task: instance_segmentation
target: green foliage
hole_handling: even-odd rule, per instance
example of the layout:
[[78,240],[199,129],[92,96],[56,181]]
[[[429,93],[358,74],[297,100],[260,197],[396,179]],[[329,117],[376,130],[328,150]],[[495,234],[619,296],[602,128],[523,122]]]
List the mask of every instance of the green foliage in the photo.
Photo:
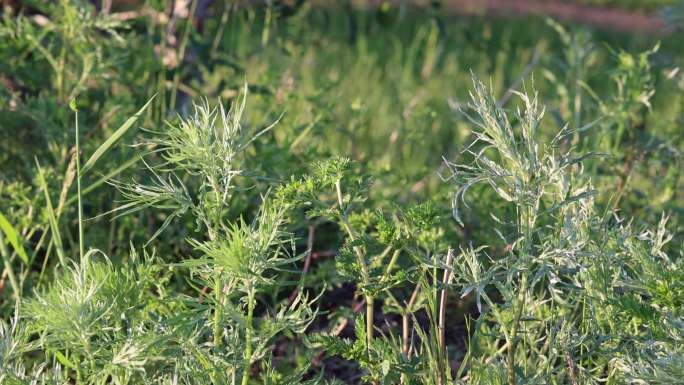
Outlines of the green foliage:
[[[58,2],[15,2],[4,6],[0,32],[0,128],[8,139],[0,142],[0,316],[0,383],[14,384],[403,384],[673,384],[681,382],[684,357],[681,160],[684,87],[682,52],[677,36],[653,38],[592,31],[542,19],[498,20],[453,18],[434,7],[422,11],[405,6],[362,9],[351,6],[320,8],[307,2],[271,2],[256,8],[231,2],[159,1],[121,4],[66,0]],[[669,18],[676,25],[675,6]]]

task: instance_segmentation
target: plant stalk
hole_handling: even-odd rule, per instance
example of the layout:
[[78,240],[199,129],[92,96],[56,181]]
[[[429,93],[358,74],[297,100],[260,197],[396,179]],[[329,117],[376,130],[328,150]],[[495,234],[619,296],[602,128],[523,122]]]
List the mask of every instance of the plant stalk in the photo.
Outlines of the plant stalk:
[[213,336],[214,347],[220,347],[222,344],[222,334],[220,324],[222,313],[222,288],[223,286],[221,278],[220,272],[215,287],[215,297],[216,303],[214,311]]
[[[395,264],[401,252],[401,248],[397,248],[394,252],[387,266],[385,273],[381,279],[381,283],[388,279]],[[384,259],[384,256],[381,256],[381,259]]]
[[4,262],[5,269],[3,275],[6,273],[13,291],[14,296],[17,304],[20,302],[21,298],[20,292],[15,275],[10,262],[10,254],[5,244],[4,237],[3,233],[0,230],[0,249],[2,258]]
[[181,65],[184,58],[187,45],[189,38],[190,30],[192,26],[192,20],[195,14],[197,6],[198,0],[193,0],[190,6],[186,27],[184,31],[179,49],[178,56],[178,61],[177,66],[175,69],[169,104],[169,108],[175,109],[176,98],[177,94],[178,86],[180,81],[181,69]]
[[[409,317],[413,312],[413,308],[417,299],[420,288],[419,283],[414,289],[407,305],[402,316],[402,353],[407,357],[405,358],[410,358],[410,321]],[[403,372],[400,380],[402,385],[407,383],[407,377]]]
[[[366,295],[366,336],[367,350],[369,349],[373,339],[374,306],[374,297],[370,295]],[[357,237],[346,216],[343,210],[344,203],[341,188],[341,181],[338,179],[335,184],[338,201],[340,208],[340,218],[343,223],[345,228],[352,240],[355,240]],[[354,250],[362,270],[362,279],[364,284],[369,284],[369,274],[364,255],[360,248],[355,246]]]
[[440,298],[439,319],[438,323],[439,333],[439,343],[441,367],[438,374],[438,385],[444,385],[444,376],[446,369],[448,366],[446,354],[445,337],[445,325],[446,303],[446,285],[448,285],[451,279],[451,272],[450,267],[453,260],[453,249],[449,247],[446,260],[446,266],[443,277],[442,284],[443,286],[441,290]]
[[81,182],[80,159],[80,139],[78,113],[78,109],[74,107],[75,117],[75,142],[76,150],[75,154],[76,166],[77,195],[78,205],[78,220],[79,242],[79,253],[80,259],[82,262],[84,255],[84,243],[83,220],[83,213],[81,195]]
[[210,51],[210,57],[215,58],[217,54],[218,48],[224,34],[224,30],[229,18],[231,9],[233,4],[228,0],[224,0],[224,8],[220,20],[219,26],[216,32],[214,39],[212,43],[212,47]]
[[510,335],[510,340],[508,345],[507,360],[507,369],[508,385],[516,385],[517,381],[515,370],[515,357],[517,345],[517,333],[524,308],[527,286],[527,276],[523,273],[521,280],[521,283],[518,294],[518,305],[515,316]]
[[446,302],[446,287],[449,283],[451,278],[451,272],[449,268],[453,260],[453,249],[449,248],[446,261],[447,268],[445,269],[442,282],[444,286],[441,291],[440,303],[439,318],[439,337],[440,347],[443,355],[445,352],[445,324]]
[[243,359],[244,360],[243,375],[241,383],[243,385],[248,385],[250,376],[252,349],[253,320],[253,313],[255,305],[254,300],[255,293],[251,282],[248,281],[247,285],[248,299],[248,311],[246,323],[245,340],[245,349]]

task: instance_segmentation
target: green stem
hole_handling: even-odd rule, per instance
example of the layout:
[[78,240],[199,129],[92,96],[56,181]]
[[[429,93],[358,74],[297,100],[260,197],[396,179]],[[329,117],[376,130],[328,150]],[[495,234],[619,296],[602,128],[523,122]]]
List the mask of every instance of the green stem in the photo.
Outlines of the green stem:
[[[164,63],[164,58],[166,54],[168,36],[171,32],[171,23],[168,21],[166,25],[162,24],[160,26],[160,51],[159,55],[161,67],[158,76],[159,97],[160,109],[160,120],[163,120],[166,116],[166,72],[167,67]],[[171,8],[169,12],[169,19],[173,19],[173,8]],[[170,6],[173,7],[173,1]]]
[[81,197],[81,182],[80,159],[80,146],[78,113],[78,109],[75,107],[75,147],[76,171],[77,188],[78,210],[78,215],[79,247],[79,253],[80,259],[82,262],[84,255],[84,243],[83,220],[83,213]]
[[210,53],[210,58],[215,58],[218,50],[219,45],[223,36],[225,27],[228,21],[230,15],[231,5],[229,0],[224,0],[224,9],[221,16],[220,23],[213,41],[212,46]]
[[60,54],[59,58],[57,76],[58,96],[57,96],[60,103],[64,101],[65,89],[65,71],[66,73],[65,66],[66,50],[64,46],[66,44],[63,40],[62,45],[60,50]]
[[[402,352],[407,360],[411,358],[411,352],[410,347],[411,343],[410,338],[410,317],[413,313],[415,309],[414,308],[416,302],[421,288],[421,284],[417,284],[414,289],[409,300],[404,309],[402,316]],[[403,385],[407,384],[408,380],[406,373],[402,373],[400,379],[400,384]]]
[[215,293],[215,297],[216,302],[214,312],[213,334],[214,342],[214,346],[219,348],[222,344],[221,320],[222,312],[222,286],[223,288],[220,272],[214,289]]
[[367,294],[366,299],[366,335],[367,349],[370,348],[373,339],[374,329],[374,297]]
[[0,232],[0,249],[2,257],[10,284],[13,290],[15,299],[18,304],[21,298],[20,293],[15,275],[10,262],[10,255],[8,250],[5,244],[4,237],[2,232]]
[[[384,274],[382,278],[381,277],[381,282],[383,282],[388,279],[395,264],[401,252],[401,249],[396,249],[391,257]],[[380,258],[384,260],[384,257]]]
[[[374,297],[370,295],[366,295],[366,333],[367,351],[372,343],[373,337],[374,307]],[[343,196],[341,189],[341,181],[337,180],[335,184],[339,207],[340,207],[340,218],[351,239],[355,240],[357,237],[345,214]],[[362,281],[365,286],[369,283],[369,271],[363,253],[360,248],[355,246],[354,250],[362,270]],[[386,252],[390,252],[388,248]]]
[[515,371],[515,355],[518,341],[517,340],[517,333],[524,308],[527,286],[527,276],[523,273],[521,280],[521,283],[518,294],[518,305],[511,330],[509,344],[508,343],[507,362],[508,385],[516,385],[517,381]]
[[446,260],[446,268],[444,269],[444,273],[442,283],[442,287],[440,296],[439,321],[439,341],[441,353],[443,358],[445,358],[446,351],[445,342],[445,327],[446,307],[447,293],[446,289],[451,280],[451,273],[450,269],[453,261],[453,249],[449,248]]
[[172,109],[175,109],[175,105],[177,93],[178,85],[180,80],[181,66],[189,38],[189,35],[192,24],[192,19],[195,13],[197,6],[198,0],[193,0],[190,9],[188,16],[187,22],[181,42],[179,49],[178,57],[178,61],[173,80],[173,86],[171,92],[169,107]]
[[76,369],[76,384],[78,385],[83,384],[81,370],[79,365]]
[[445,342],[445,338],[446,296],[447,295],[446,288],[451,280],[451,273],[450,269],[453,259],[453,249],[449,247],[446,262],[446,266],[443,277],[439,305],[439,316],[438,320],[439,338],[439,355],[440,359],[439,362],[438,385],[444,385],[444,376],[447,366],[448,368],[447,359],[447,355]]
[[262,34],[262,38],[261,40],[262,46],[266,46],[268,42],[270,34],[270,31],[272,19],[273,7],[270,1],[268,1],[268,8],[267,6],[266,12]]
[[244,360],[243,375],[241,383],[243,385],[248,385],[249,381],[251,364],[252,348],[253,318],[253,313],[255,305],[254,300],[254,290],[250,281],[247,285],[248,299],[248,311],[246,323],[245,344],[245,349],[243,359]]

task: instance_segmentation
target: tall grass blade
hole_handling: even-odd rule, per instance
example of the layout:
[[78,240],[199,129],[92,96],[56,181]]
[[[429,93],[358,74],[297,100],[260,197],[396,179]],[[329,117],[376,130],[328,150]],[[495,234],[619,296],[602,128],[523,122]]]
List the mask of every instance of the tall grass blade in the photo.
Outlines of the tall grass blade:
[[44,173],[37,159],[35,159],[38,171],[38,179],[39,187],[43,190],[45,197],[47,214],[54,245],[61,265],[66,266],[63,246],[58,224],[54,209],[50,197],[47,183],[45,179]]
[[146,104],[131,117],[124,122],[93,154],[85,163],[82,169],[82,175],[86,174],[99,159],[117,142],[138,119],[154,99],[156,95],[155,95],[150,98]]
[[70,103],[70,107],[75,114],[75,153],[76,173],[77,189],[78,211],[79,253],[80,260],[83,261],[84,251],[83,216],[81,186],[80,150],[80,145],[78,111],[75,100],[73,98]]
[[4,215],[0,211],[0,227],[17,254],[26,265],[30,264],[29,263],[29,259],[21,243],[17,232]]
[[[94,190],[130,167],[139,161],[142,158],[138,155],[137,155],[123,163],[123,164],[110,172],[102,176],[94,182],[81,190],[81,197],[85,196]],[[73,204],[77,201],[78,196],[72,196],[66,200],[64,206],[67,207]]]

